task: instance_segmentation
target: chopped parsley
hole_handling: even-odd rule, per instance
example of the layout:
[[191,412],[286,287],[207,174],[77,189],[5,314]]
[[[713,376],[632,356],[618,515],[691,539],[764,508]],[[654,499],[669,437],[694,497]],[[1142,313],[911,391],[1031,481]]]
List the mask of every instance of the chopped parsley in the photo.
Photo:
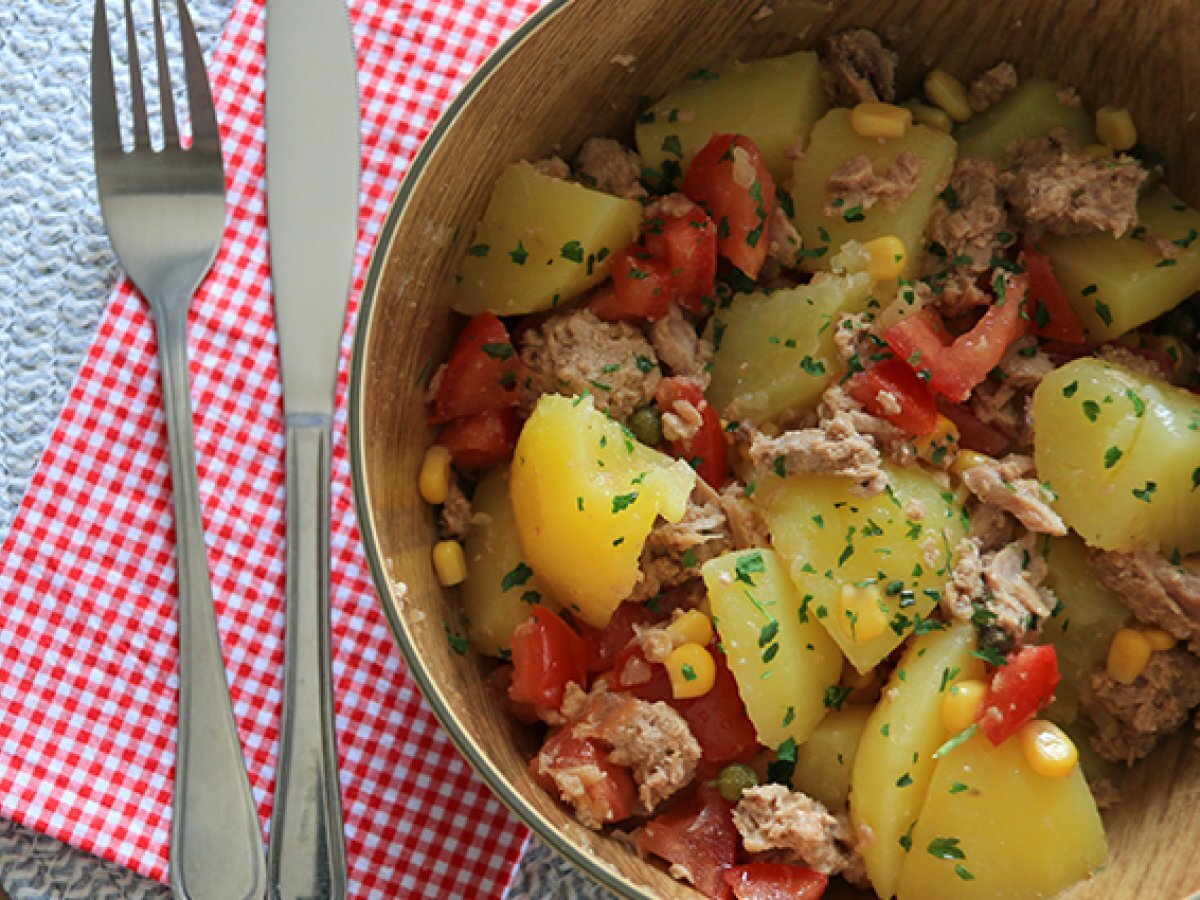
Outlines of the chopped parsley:
[[1151,498],[1157,488],[1156,482],[1148,480],[1142,488],[1134,488],[1131,492],[1135,498],[1147,503],[1151,502]]
[[965,860],[965,854],[959,846],[959,839],[955,837],[947,837],[935,836],[928,845],[927,850],[930,854],[940,859],[953,860]]
[[833,685],[826,688],[824,699],[824,707],[840,711],[844,702],[853,690],[849,686]]
[[1123,455],[1123,451],[1115,446],[1111,446],[1105,451],[1104,458],[1104,469],[1111,469],[1120,460]]
[[525,584],[533,574],[532,569],[521,560],[514,568],[502,577],[501,582],[501,587],[502,591],[507,591],[516,586],[520,586]]
[[523,243],[519,239],[516,249],[512,250],[508,254],[514,263],[523,266],[527,261],[529,254],[527,250],[523,247]]
[[755,584],[750,575],[765,573],[765,563],[761,552],[757,551],[740,556],[735,563],[735,575],[736,579],[751,586]]
[[467,252],[469,256],[478,257],[482,258],[487,256],[490,250],[490,245],[485,243],[479,243],[470,247]]
[[583,245],[579,241],[573,240],[563,244],[560,252],[563,258],[575,263],[582,263],[584,256]]
[[638,492],[631,492],[627,494],[615,495],[612,500],[612,512],[615,514],[629,508],[638,498]]

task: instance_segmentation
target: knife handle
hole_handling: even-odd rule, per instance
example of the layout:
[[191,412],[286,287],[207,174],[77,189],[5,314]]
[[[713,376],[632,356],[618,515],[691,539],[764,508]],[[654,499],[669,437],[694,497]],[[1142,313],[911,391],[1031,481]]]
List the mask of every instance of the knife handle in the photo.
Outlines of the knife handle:
[[334,722],[330,643],[329,546],[330,524],[330,482],[332,419],[327,415],[287,417],[286,475],[287,545],[285,670],[280,753],[268,857],[268,870],[272,899],[291,900],[346,897],[346,865]]

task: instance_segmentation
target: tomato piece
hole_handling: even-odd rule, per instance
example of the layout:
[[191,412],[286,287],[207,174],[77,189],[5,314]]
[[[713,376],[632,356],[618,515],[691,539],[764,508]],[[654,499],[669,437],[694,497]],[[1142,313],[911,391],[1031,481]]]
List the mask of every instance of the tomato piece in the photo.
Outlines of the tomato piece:
[[909,364],[934,392],[956,402],[965,401],[974,387],[981,383],[999,362],[1009,345],[1028,330],[1028,323],[1024,311],[1026,291],[1023,276],[1011,278],[1006,297],[991,305],[972,329],[953,339],[938,313],[929,306],[901,320],[886,331],[883,336],[897,356]]
[[579,619],[575,620],[576,627],[583,638],[587,649],[587,664],[589,672],[598,673],[613,668],[618,655],[629,643],[635,634],[635,626],[647,626],[663,620],[663,613],[653,611],[643,603],[627,601],[619,605],[607,625],[602,628],[596,628]]
[[508,694],[512,683],[513,667],[510,663],[496,667],[486,678],[486,683],[496,694],[500,701],[504,703],[510,714],[516,719],[524,724],[535,724],[540,722],[536,707],[528,703],[519,703],[512,700]]
[[693,796],[649,821],[637,840],[642,853],[655,855],[684,870],[697,890],[710,898],[725,898],[729,896],[729,887],[723,875],[735,864],[739,837],[732,818],[731,805],[714,789],[702,784]]
[[521,420],[515,407],[503,407],[452,420],[443,425],[438,434],[437,443],[450,450],[452,461],[457,468],[478,470],[491,468],[511,458],[521,427]]
[[716,134],[694,157],[683,180],[682,191],[687,197],[703,206],[716,226],[718,253],[751,279],[757,277],[765,260],[769,244],[768,229],[776,198],[776,186],[756,145],[747,136],[734,134]]
[[531,607],[532,615],[514,629],[511,639],[513,672],[509,693],[510,699],[518,703],[529,703],[544,709],[559,709],[567,683],[573,682],[587,690],[586,648],[583,639],[560,617],[544,606],[536,604]]
[[589,303],[590,308],[601,320],[631,322],[654,321],[668,313],[673,294],[673,286],[670,268],[667,262],[653,257],[641,244],[634,244],[614,254],[611,270],[612,283],[609,289],[598,292]]
[[998,746],[1052,701],[1054,690],[1061,678],[1054,645],[1025,646],[1010,657],[1007,663],[996,670],[989,685],[979,722],[980,729],[994,745]]
[[673,299],[684,308],[699,315],[705,311],[705,300],[713,298],[717,266],[717,228],[702,208],[693,204],[686,212],[671,214],[660,214],[645,222],[643,240],[648,253],[655,258],[666,262],[671,279]]
[[1050,260],[1029,241],[1025,241],[1022,250],[1029,286],[1028,304],[1033,322],[1031,332],[1041,337],[1070,344],[1083,344],[1086,338],[1081,321],[1070,303],[1053,270]]
[[[873,415],[883,418],[912,435],[923,435],[931,433],[936,429],[938,414],[936,399],[929,387],[920,379],[909,365],[895,358],[889,358],[852,377],[846,386],[848,393]],[[881,391],[889,393],[899,406],[898,410],[882,405],[878,397]]]
[[708,402],[698,384],[685,378],[671,377],[660,380],[655,397],[660,408],[665,412],[671,411],[675,402],[681,400],[691,404],[700,414],[702,421],[695,435],[685,440],[669,442],[668,449],[676,458],[685,459],[711,487],[718,490],[726,484],[730,471],[728,456],[728,443],[716,409]]
[[[630,770],[609,761],[609,750],[592,738],[578,738],[570,728],[564,728],[548,738],[539,755],[548,760],[548,767],[558,769],[593,767],[601,776],[580,781],[584,796],[582,800],[576,799],[576,803],[586,803],[600,821],[617,822],[628,818],[634,813],[636,790]],[[530,767],[535,781],[551,795],[558,796],[558,788],[552,779],[539,770],[536,756]]]
[[829,878],[823,874],[802,866],[782,863],[757,862],[733,867],[723,874],[736,900],[817,900],[824,894]]
[[940,398],[938,404],[939,411],[954,423],[958,431],[958,449],[974,450],[992,456],[999,456],[1009,447],[1010,441],[1003,433],[985,423],[967,406],[948,402],[944,398]]
[[445,370],[429,404],[428,417],[429,424],[441,424],[453,419],[518,404],[517,382],[521,364],[505,326],[494,313],[485,312],[472,317],[460,332],[448,357]]

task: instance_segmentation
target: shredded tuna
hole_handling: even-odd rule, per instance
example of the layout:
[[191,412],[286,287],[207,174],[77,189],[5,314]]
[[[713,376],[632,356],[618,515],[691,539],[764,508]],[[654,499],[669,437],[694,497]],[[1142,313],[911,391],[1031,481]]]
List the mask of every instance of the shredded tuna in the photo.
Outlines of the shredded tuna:
[[972,538],[963,539],[956,545],[952,560],[951,576],[944,589],[941,605],[943,612],[953,620],[980,624],[977,610],[983,608],[991,628],[998,628],[1015,643],[1025,642],[1036,632],[1038,624],[1050,615],[1057,602],[1052,592],[1040,585],[1048,571],[1044,559],[1034,551],[1032,534],[1008,544],[996,551],[982,553],[979,540]]
[[1173,259],[1179,256],[1183,251],[1184,247],[1149,228],[1145,228],[1141,233],[1140,240],[1149,250],[1162,259]]
[[853,867],[854,851],[851,833],[846,823],[833,815],[819,802],[802,793],[792,791],[780,784],[765,784],[745,790],[733,813],[734,823],[743,840],[743,845],[748,853],[784,852],[795,861],[827,875],[837,874]]
[[874,323],[876,318],[870,313],[850,313],[841,315],[834,329],[834,344],[841,362],[849,364],[856,359],[861,366],[873,353],[878,353],[885,344],[875,332]]
[[727,522],[719,503],[703,494],[694,492],[681,520],[675,524],[660,520],[647,537],[640,561],[642,574],[630,599],[646,600],[665,588],[681,584],[697,577],[702,563],[730,549],[732,545]]
[[598,408],[607,411],[614,419],[625,420],[635,410],[649,403],[660,380],[655,351],[636,327],[627,324],[601,322],[590,310],[581,309],[550,316],[539,328],[528,330],[522,338],[521,358],[529,373],[519,384],[523,405],[530,410],[539,395],[550,393],[577,395],[587,392],[592,395]]
[[981,551],[996,550],[1015,539],[1015,520],[1002,510],[989,504],[975,502],[969,506],[970,536],[978,541]]
[[1090,740],[1094,748],[1103,758],[1128,764],[1148,754],[1161,738],[1176,731],[1188,721],[1191,711],[1200,704],[1200,660],[1179,646],[1167,651],[1153,653],[1142,675],[1128,686],[1112,679],[1103,668],[1093,672],[1089,682],[1093,695],[1088,704],[1099,727]]
[[955,318],[968,314],[973,310],[992,305],[994,299],[992,294],[979,286],[979,275],[967,269],[946,269],[934,273],[917,283],[916,289],[919,294],[924,288],[928,295],[928,300],[944,317]]
[[736,482],[732,482],[720,492],[719,502],[729,525],[733,548],[738,550],[770,546],[769,530],[765,522],[746,496],[746,489]]
[[869,30],[855,28],[832,36],[828,39],[824,60],[826,84],[835,99],[840,105],[853,106],[862,101],[893,101],[896,95],[895,74],[898,58],[894,52],[884,48],[878,36]]
[[1033,391],[1055,367],[1053,361],[1040,349],[1036,338],[1028,336],[1017,339],[1009,348],[997,366],[1005,375],[1005,382],[1014,388],[1023,391]]
[[997,64],[979,75],[971,84],[969,91],[969,104],[976,113],[985,111],[1018,86],[1017,72],[1011,63],[1005,61]]
[[532,165],[539,173],[563,180],[569,180],[571,173],[570,168],[565,161],[556,156],[551,156],[534,162]]
[[768,257],[784,268],[792,268],[796,266],[799,252],[802,247],[802,238],[781,205],[776,205],[772,210],[768,225]]
[[1193,651],[1200,652],[1200,572],[1191,567],[1173,563],[1163,556],[1149,551],[1113,552],[1091,549],[1088,556],[1091,568],[1101,582],[1119,596],[1135,617],[1146,623],[1158,626],[1182,641],[1188,641]]
[[1147,377],[1161,379],[1170,379],[1173,373],[1164,369],[1164,363],[1139,354],[1123,346],[1115,344],[1106,344],[1096,349],[1093,355],[1102,360]]
[[450,482],[447,497],[441,508],[439,524],[439,533],[443,539],[464,540],[470,531],[472,520],[472,510],[470,502],[455,479]]
[[871,415],[838,384],[833,384],[823,393],[818,409],[821,421],[826,422],[839,418],[855,432],[868,439],[893,462],[902,466],[913,465],[916,461],[916,453],[909,436],[896,426],[884,419]]
[[1079,108],[1082,104],[1082,99],[1076,90],[1073,86],[1067,86],[1056,91],[1056,97],[1061,106],[1068,108]]
[[1138,192],[1148,173],[1131,158],[1123,155],[1114,160],[1089,157],[1080,151],[1073,135],[1064,129],[1055,129],[1048,137],[1022,142],[1014,148],[1008,176],[1007,199],[1018,224],[1036,233],[1063,235],[1102,231],[1121,236],[1136,224]]
[[951,175],[948,191],[944,191],[936,205],[930,221],[929,241],[936,251],[927,257],[927,263],[939,267],[952,263],[974,272],[981,272],[989,268],[993,259],[999,255],[1006,241],[1012,241],[1007,214],[1005,210],[1000,171],[992,160],[979,156],[968,156],[958,160]]
[[826,183],[826,189],[829,199],[824,208],[824,214],[831,217],[848,215],[853,211],[865,211],[880,202],[886,209],[895,209],[907,199],[916,188],[921,164],[920,157],[909,151],[903,151],[883,174],[876,174],[869,157],[862,155],[849,159],[829,176]]
[[969,409],[983,424],[990,427],[1005,437],[1010,445],[1020,444],[1023,409],[1022,396],[1013,385],[1005,380],[990,376],[973,390],[968,402]]
[[690,401],[681,397],[672,400],[669,406],[662,407],[661,421],[662,433],[663,438],[669,442],[679,442],[691,440],[699,431],[703,423],[703,416],[699,409]]
[[575,169],[583,183],[598,190],[628,199],[639,199],[647,195],[639,180],[642,168],[641,160],[637,153],[612,139],[594,137],[588,139],[579,150],[575,162]]
[[872,496],[884,490],[889,482],[881,466],[882,459],[873,442],[858,432],[847,415],[839,414],[822,423],[820,427],[786,431],[775,437],[756,434],[750,445],[750,460],[755,469],[780,476],[801,472],[817,472],[848,477],[855,482],[852,492],[862,496]]
[[702,389],[706,389],[711,377],[709,370],[713,352],[711,343],[699,335],[695,327],[683,314],[677,304],[672,303],[667,314],[653,322],[648,329],[648,337],[661,363],[665,365],[673,375],[685,377],[696,381]]
[[1050,506],[1044,488],[1036,479],[1027,477],[1034,472],[1033,460],[1026,456],[1011,454],[1000,460],[989,460],[973,466],[963,472],[961,477],[965,486],[982,501],[998,507],[1013,515],[1023,525],[1032,532],[1062,536],[1068,532],[1060,517]]
[[1089,781],[1088,785],[1098,809],[1102,811],[1110,809],[1120,802],[1120,793],[1117,787],[1107,778],[1100,778],[1093,781]]

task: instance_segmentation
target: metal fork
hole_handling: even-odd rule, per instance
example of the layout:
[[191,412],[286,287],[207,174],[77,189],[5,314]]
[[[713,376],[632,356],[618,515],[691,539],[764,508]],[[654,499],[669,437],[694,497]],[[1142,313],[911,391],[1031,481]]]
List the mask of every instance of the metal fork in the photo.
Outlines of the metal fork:
[[119,262],[149,303],[157,335],[167,427],[176,528],[179,587],[180,694],[175,788],[171,837],[171,887],[176,897],[225,899],[264,897],[266,881],[262,834],[233,715],[217,628],[204,540],[196,467],[186,335],[187,316],[191,298],[211,266],[222,239],[225,223],[225,180],[215,110],[201,52],[184,0],[177,0],[192,137],[190,146],[182,146],[175,110],[159,0],[153,2],[155,46],[164,143],[161,151],[152,148],[130,0],[124,0],[134,144],[130,152],[122,148],[105,1],[96,0],[91,67],[95,166],[103,218]]

